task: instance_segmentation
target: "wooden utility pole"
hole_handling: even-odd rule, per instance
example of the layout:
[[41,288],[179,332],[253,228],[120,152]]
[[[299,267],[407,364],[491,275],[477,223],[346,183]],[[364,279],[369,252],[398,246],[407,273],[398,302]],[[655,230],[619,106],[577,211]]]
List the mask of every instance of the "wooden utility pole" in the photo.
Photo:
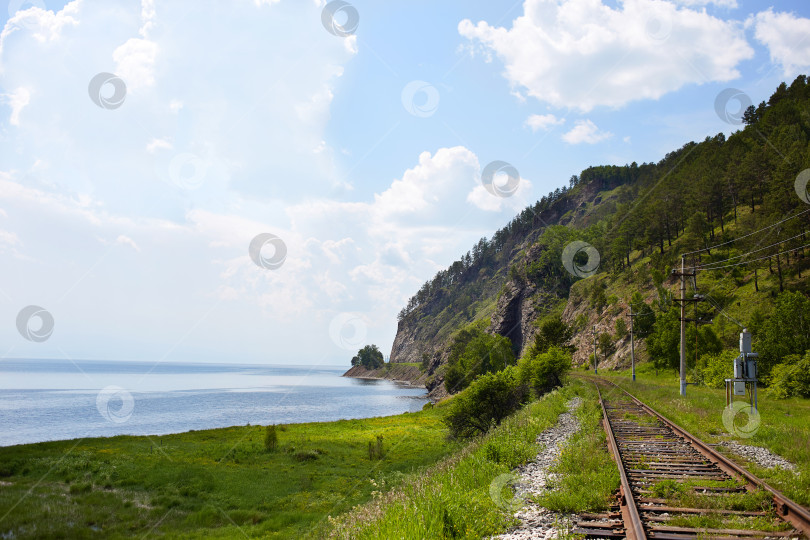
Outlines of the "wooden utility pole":
[[631,337],[631,360],[632,376],[632,380],[635,381],[636,379],[635,367],[634,352],[634,319],[635,315],[632,311],[632,305],[630,308],[630,315],[631,327],[630,331]]
[[594,325],[592,329],[593,340],[594,354],[594,373],[598,375],[598,358],[597,349],[596,330],[596,326]]
[[[691,301],[696,302],[703,299],[702,295],[695,295],[690,299],[686,299],[686,277],[696,277],[696,268],[690,272],[686,272],[685,261],[685,255],[681,255],[681,269],[679,273],[676,269],[672,269],[672,274],[680,277],[680,298],[676,300],[680,303],[680,395],[685,397],[687,384],[686,379],[686,339],[685,335],[686,329],[686,322],[691,319],[686,318],[685,308],[686,302]],[[697,317],[693,320],[697,320]]]
[[680,395],[685,397],[686,391],[685,343],[685,295],[686,289],[685,272],[685,258],[682,254],[681,261],[681,270],[680,277],[681,281],[680,292]]
[[[697,270],[693,268],[691,272],[686,272],[686,256],[681,254],[681,271],[672,270],[672,275],[681,277],[681,297],[675,301],[681,304],[681,380],[681,395],[685,397],[686,393],[686,325],[687,321],[695,321],[695,323],[703,323],[707,322],[697,318],[697,306],[695,306],[695,319],[686,319],[686,302],[699,302],[706,298],[701,294],[696,294],[690,298],[686,298],[686,277],[695,278],[694,288],[697,292]],[[697,352],[697,345],[695,345],[695,352]]]

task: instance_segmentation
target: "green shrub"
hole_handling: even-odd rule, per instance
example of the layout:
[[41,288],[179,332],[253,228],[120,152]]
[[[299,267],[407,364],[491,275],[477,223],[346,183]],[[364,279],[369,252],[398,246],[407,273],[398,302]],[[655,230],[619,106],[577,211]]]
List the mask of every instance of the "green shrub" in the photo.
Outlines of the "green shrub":
[[618,317],[615,322],[615,340],[621,340],[626,336],[628,332],[626,323],[623,317]]
[[771,396],[781,399],[798,396],[807,398],[810,397],[810,351],[808,351],[803,358],[798,355],[791,355],[786,357],[784,362],[773,366],[769,380],[770,385],[769,392]]
[[273,451],[276,449],[278,441],[276,429],[276,425],[268,425],[265,430],[264,446],[267,451]]
[[469,438],[487,432],[492,425],[496,425],[517,409],[525,402],[527,395],[527,388],[519,383],[517,371],[513,366],[498,372],[485,374],[476,379],[466,390],[456,396],[450,403],[448,412],[444,419],[452,437],[459,438]]
[[607,297],[605,291],[604,286],[601,282],[595,281],[592,285],[590,290],[589,301],[591,307],[601,312],[602,308],[607,304]]
[[77,482],[79,483],[72,484],[69,489],[70,494],[78,494],[89,493],[92,489],[92,484],[89,482]]
[[431,356],[427,353],[422,353],[421,361],[420,366],[420,371],[424,372],[428,371],[430,364]]
[[553,346],[565,348],[568,343],[574,334],[574,329],[563,322],[559,314],[554,313],[539,320],[535,323],[538,329],[535,335],[533,343],[529,350],[534,353],[543,353]]
[[368,448],[369,460],[378,460],[384,458],[383,438],[382,434],[376,437],[376,441],[369,441]]
[[461,332],[454,341],[445,376],[445,387],[450,393],[459,392],[465,388],[480,375],[501,370],[507,366],[515,364],[515,358],[510,339],[503,336],[488,334],[477,329]]
[[313,450],[307,450],[296,452],[292,455],[294,459],[299,462],[304,462],[317,460],[323,452],[317,449]]
[[540,354],[534,354],[530,352],[519,361],[519,382],[530,388],[539,396],[554,388],[562,385],[565,374],[571,369],[571,354],[565,350],[552,346],[547,352]]
[[740,353],[729,349],[717,354],[705,354],[700,357],[697,368],[695,371],[698,382],[712,388],[724,388],[725,384],[724,379],[733,378],[734,360]]

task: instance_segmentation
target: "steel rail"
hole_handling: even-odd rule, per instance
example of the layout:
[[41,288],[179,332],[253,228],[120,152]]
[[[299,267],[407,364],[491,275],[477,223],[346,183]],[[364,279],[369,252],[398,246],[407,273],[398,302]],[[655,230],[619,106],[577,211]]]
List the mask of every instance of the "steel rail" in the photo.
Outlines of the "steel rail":
[[[718,452],[690,433],[665,417],[620,386],[606,379],[593,377],[598,380],[609,384],[625,393],[639,406],[657,418],[680,436],[691,443],[699,452],[727,473],[743,478],[750,484],[770,493],[776,510],[780,517],[791,524],[806,537],[810,539],[810,511],[790,499],[744,468]],[[602,412],[605,413],[604,403]]]
[[598,385],[596,385],[604,420],[606,424],[605,429],[612,454],[619,470],[621,481],[621,495],[620,506],[625,528],[626,535],[629,540],[647,540],[646,532],[644,530],[639,512],[634,499],[632,490],[616,440],[613,431],[607,411]]

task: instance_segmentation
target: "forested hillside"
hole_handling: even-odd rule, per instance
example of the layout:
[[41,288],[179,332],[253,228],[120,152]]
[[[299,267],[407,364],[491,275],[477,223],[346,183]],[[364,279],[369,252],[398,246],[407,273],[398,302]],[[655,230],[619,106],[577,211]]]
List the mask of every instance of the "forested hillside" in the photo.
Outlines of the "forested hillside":
[[[810,166],[810,86],[804,75],[789,84],[781,84],[767,102],[746,110],[740,130],[727,138],[721,133],[670,152],[660,162],[587,168],[564,185],[527,208],[489,239],[483,238],[472,249],[421,287],[400,312],[398,332],[391,353],[392,362],[422,362],[439,385],[454,344],[458,350],[461,329],[507,337],[517,358],[536,342],[539,328],[558,320],[571,330],[575,363],[588,363],[593,352],[592,342],[598,341],[597,357],[611,366],[624,363],[630,307],[646,316],[636,318],[642,338],[640,355],[663,367],[672,363],[671,330],[677,326],[677,312],[671,299],[676,283],[670,276],[671,269],[680,265],[681,254],[701,250],[687,256],[687,267],[697,267],[697,281],[690,280],[689,294],[706,293],[707,301],[694,303],[694,317],[706,323],[690,329],[692,369],[735,346],[740,325],[753,329],[755,346],[763,353],[763,376],[792,353],[802,356],[810,346],[810,306],[807,280],[806,233],[810,227],[810,208],[803,171]],[[594,276],[582,270],[588,254],[580,250],[567,270],[563,262],[564,249],[576,240],[592,245],[600,264]],[[788,348],[775,345],[767,330],[769,320],[796,316]]]

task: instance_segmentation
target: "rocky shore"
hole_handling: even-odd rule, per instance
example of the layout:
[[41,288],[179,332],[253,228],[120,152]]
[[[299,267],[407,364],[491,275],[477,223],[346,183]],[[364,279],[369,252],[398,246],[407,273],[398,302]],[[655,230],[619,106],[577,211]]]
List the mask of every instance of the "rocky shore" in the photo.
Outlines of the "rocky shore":
[[381,368],[370,370],[362,366],[354,366],[342,375],[348,377],[366,379],[383,379],[424,388],[428,391],[428,398],[435,403],[443,399],[448,396],[443,384],[430,384],[433,382],[430,377],[417,366],[408,364],[393,363],[389,363]]

